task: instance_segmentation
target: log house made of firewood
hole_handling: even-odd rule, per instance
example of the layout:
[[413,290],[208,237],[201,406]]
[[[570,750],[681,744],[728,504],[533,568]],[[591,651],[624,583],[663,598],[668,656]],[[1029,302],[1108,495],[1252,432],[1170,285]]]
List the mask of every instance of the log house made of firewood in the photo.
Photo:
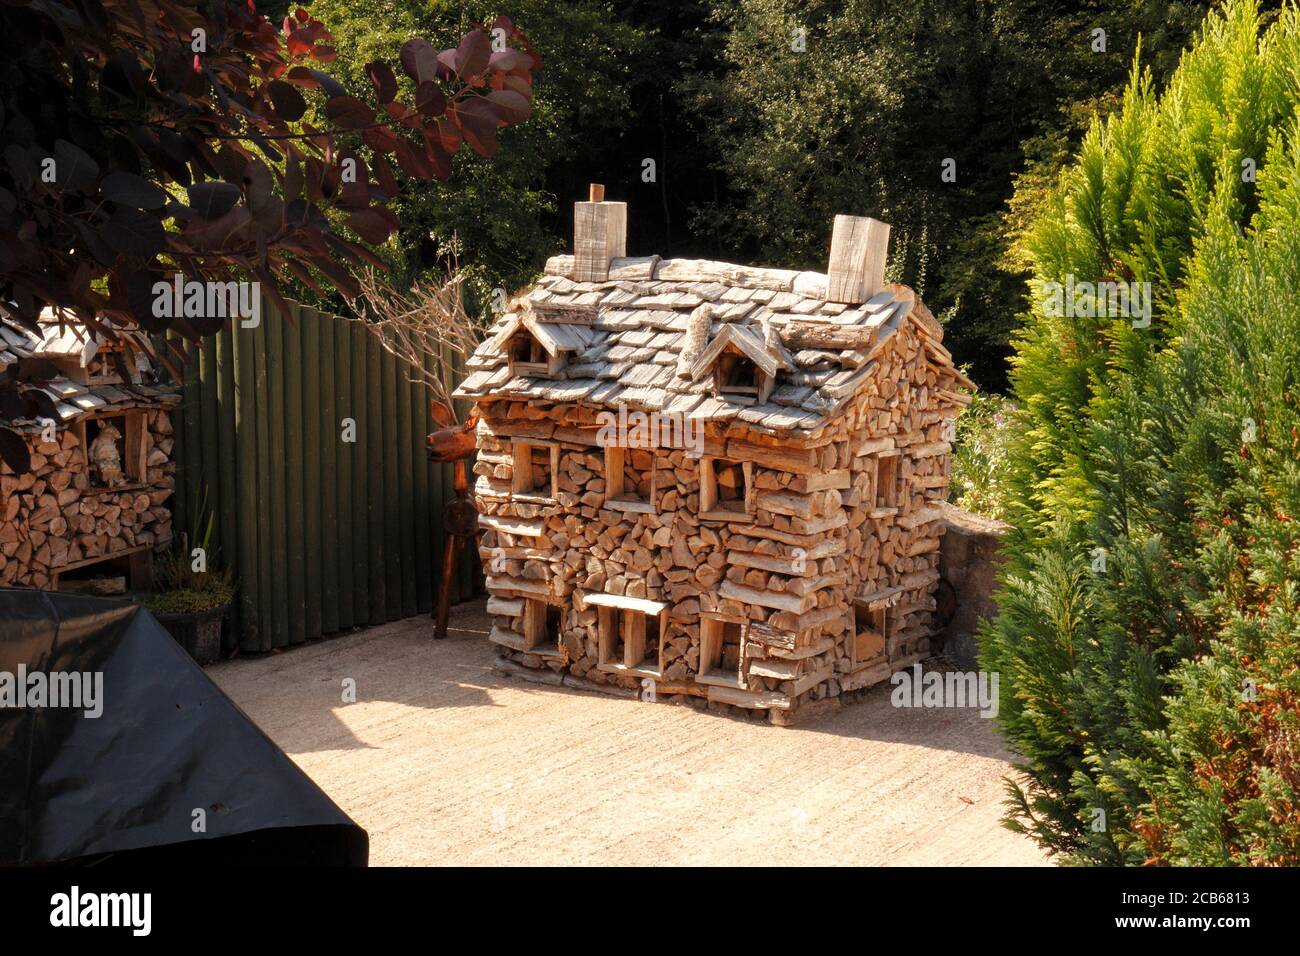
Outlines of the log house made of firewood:
[[625,256],[626,205],[594,198],[575,205],[575,255],[552,257],[535,287],[514,301],[470,360],[457,395],[474,400],[480,415],[475,493],[493,624],[490,637],[514,663],[653,695],[704,698],[711,706],[768,710],[777,723],[888,678],[928,654],[943,522],[935,505],[948,497],[951,428],[973,388],[942,344],[942,328],[910,288],[884,282],[889,226],[868,218],[835,216],[828,273],[745,267],[721,262]]
[[38,334],[0,315],[0,367],[13,366],[25,358],[50,362],[59,373],[41,385],[55,413],[47,418],[0,418],[0,422],[23,437],[32,460],[30,471],[19,475],[0,462],[0,586],[115,593],[151,588],[153,554],[170,546],[173,533],[169,500],[175,488],[171,410],[180,400],[175,387],[160,383],[141,353],[131,368],[116,343],[84,329],[60,323],[48,313],[40,318]]

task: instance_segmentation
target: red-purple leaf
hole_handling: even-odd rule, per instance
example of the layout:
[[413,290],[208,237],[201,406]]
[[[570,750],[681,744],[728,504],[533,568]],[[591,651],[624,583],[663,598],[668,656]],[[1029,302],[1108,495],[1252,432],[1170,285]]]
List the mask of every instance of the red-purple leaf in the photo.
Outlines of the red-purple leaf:
[[102,266],[112,267],[117,261],[117,252],[105,242],[97,229],[78,219],[74,224],[85,248]]
[[287,80],[308,89],[321,89],[321,81],[315,76],[315,72],[304,66],[293,66],[284,75]]
[[500,88],[513,91],[531,101],[532,91],[531,84],[527,78],[514,75],[509,75],[500,77]]
[[311,258],[310,263],[330,278],[341,294],[348,300],[356,299],[360,294],[360,289],[355,278],[349,271],[338,264],[326,253]]
[[396,180],[391,167],[384,155],[376,155],[371,162],[374,174],[379,186],[389,199],[397,196],[399,190],[399,186]]
[[419,84],[415,97],[415,104],[419,112],[429,117],[441,116],[445,111],[447,104],[447,98],[435,83],[431,81],[426,81]]
[[451,173],[451,162],[449,154],[442,148],[435,130],[427,127],[424,132],[425,138],[425,151],[432,167],[435,177],[441,181],[449,180]]
[[219,181],[210,181],[189,186],[187,191],[191,208],[201,219],[214,220],[226,214],[241,197],[240,189],[233,184]]
[[347,95],[347,91],[339,82],[329,75],[318,70],[310,70],[309,73],[326,93],[329,98],[338,97]]
[[334,233],[330,233],[324,237],[330,247],[341,255],[354,261],[365,262],[381,271],[389,271],[389,265],[363,245],[346,240]]
[[306,110],[306,101],[298,91],[290,84],[281,80],[272,80],[267,85],[267,92],[278,115],[285,120],[291,122],[296,121],[302,117]]
[[496,106],[501,118],[501,126],[525,122],[531,116],[531,105],[528,99],[511,90],[498,90],[487,94],[486,98]]
[[507,49],[493,53],[489,61],[490,68],[509,73],[517,69],[529,67],[531,60],[526,54],[512,48]]
[[373,245],[379,245],[386,241],[398,225],[397,217],[390,211],[382,207],[371,207],[353,212],[348,216],[348,224],[365,241]]
[[464,139],[459,129],[446,117],[440,117],[436,123],[440,144],[444,150],[450,154],[454,154],[459,151]]
[[420,38],[414,38],[403,44],[400,53],[400,62],[406,74],[418,84],[426,80],[437,79],[437,54],[429,42]]
[[392,101],[397,93],[397,80],[391,68],[387,63],[380,61],[374,61],[366,64],[365,69],[375,91],[377,101],[382,104]]
[[385,111],[392,117],[408,128],[419,128],[422,124],[420,113],[398,102],[391,102],[384,105]]
[[99,165],[89,154],[74,144],[59,138],[55,143],[54,153],[55,167],[55,181],[59,188],[68,191],[88,192],[92,191],[99,176]]
[[473,97],[461,102],[453,103],[448,110],[448,114],[460,129],[471,148],[480,155],[486,158],[492,157],[498,149],[496,134],[498,126],[499,114],[495,105],[481,97]]
[[313,44],[306,31],[296,30],[289,34],[286,40],[286,44],[289,54],[294,57],[303,55],[311,51]]
[[374,124],[375,120],[375,115],[372,109],[363,102],[351,96],[338,96],[327,101],[325,108],[326,115],[342,129],[351,130],[361,129]]
[[477,76],[485,72],[488,67],[492,53],[491,41],[486,33],[475,29],[464,36],[457,50],[457,73],[462,77]]
[[407,141],[401,140],[395,152],[398,162],[405,173],[410,176],[427,181],[435,177],[430,161],[423,150],[416,150]]
[[206,251],[216,251],[247,238],[251,216],[248,206],[240,205],[232,208],[224,215],[214,220],[195,219],[186,225],[183,231],[184,238],[198,249]]
[[362,140],[379,154],[392,152],[396,147],[398,136],[388,127],[377,126],[362,131]]
[[270,201],[273,195],[273,176],[268,166],[260,160],[253,160],[246,165],[242,179],[243,188],[250,208],[256,213],[258,209]]
[[291,157],[286,163],[282,186],[284,196],[290,201],[300,198],[303,192],[304,182],[303,172],[301,163]]
[[157,218],[139,210],[126,207],[118,207],[103,228],[103,236],[108,245],[120,253],[141,258],[148,258],[162,251],[166,244],[166,235],[161,223]]
[[158,186],[133,173],[116,170],[105,177],[101,185],[101,191],[104,197],[115,203],[142,209],[159,209],[166,205],[169,195]]

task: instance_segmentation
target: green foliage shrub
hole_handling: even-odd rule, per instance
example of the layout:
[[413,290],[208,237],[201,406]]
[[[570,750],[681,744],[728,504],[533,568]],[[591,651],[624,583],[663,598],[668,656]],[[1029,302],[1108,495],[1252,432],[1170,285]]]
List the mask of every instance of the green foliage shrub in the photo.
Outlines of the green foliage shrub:
[[1004,502],[1007,495],[1008,450],[1018,408],[1011,400],[992,393],[975,393],[970,404],[957,422],[955,440],[951,457],[951,497],[954,504],[966,510],[1000,520],[1005,514]]
[[983,634],[982,667],[1001,672],[1001,727],[1022,757],[1023,777],[1009,786],[1012,828],[1026,831],[1068,861],[1113,864],[1297,864],[1300,850],[1300,387],[1300,13],[1289,7],[1270,25],[1250,0],[1234,0],[1210,17],[1164,93],[1156,95],[1149,77],[1135,74],[1118,113],[1092,127],[1074,164],[1062,175],[1027,237],[1036,299],[1049,281],[1149,281],[1154,293],[1153,322],[1141,329],[1128,319],[1030,313],[1016,343],[1013,382],[1022,420],[1010,443],[1007,517],[1014,523],[999,597],[1000,617]]
[[173,589],[144,596],[143,603],[151,611],[157,614],[195,614],[227,607],[233,599],[233,589],[229,583],[214,576],[211,582],[200,589],[188,587]]

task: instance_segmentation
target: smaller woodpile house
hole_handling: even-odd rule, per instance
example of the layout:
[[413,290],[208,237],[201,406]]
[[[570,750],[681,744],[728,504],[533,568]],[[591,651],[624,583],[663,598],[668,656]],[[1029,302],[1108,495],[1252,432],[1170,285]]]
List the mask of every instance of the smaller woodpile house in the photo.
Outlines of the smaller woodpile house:
[[476,494],[494,640],[516,664],[565,672],[566,678],[705,699],[711,707],[767,710],[778,723],[881,681],[928,654],[942,523],[936,504],[948,497],[950,432],[971,387],[941,343],[942,329],[910,289],[883,281],[889,226],[867,218],[835,217],[828,274],[625,255],[626,204],[602,201],[594,186],[593,201],[575,204],[575,255],[552,258],[536,286],[515,301],[474,355],[458,394],[476,401],[479,414]]
[[138,350],[135,367],[128,367],[119,345],[85,330],[60,323],[50,314],[43,315],[38,335],[0,314],[0,369],[30,358],[50,362],[59,373],[42,387],[50,399],[47,416],[2,418],[0,422],[25,438],[31,458],[31,471],[18,475],[0,462],[0,586],[108,592],[151,587],[152,554],[171,545],[172,519],[168,501],[174,490],[173,440],[169,409],[180,401],[173,387],[160,384]]

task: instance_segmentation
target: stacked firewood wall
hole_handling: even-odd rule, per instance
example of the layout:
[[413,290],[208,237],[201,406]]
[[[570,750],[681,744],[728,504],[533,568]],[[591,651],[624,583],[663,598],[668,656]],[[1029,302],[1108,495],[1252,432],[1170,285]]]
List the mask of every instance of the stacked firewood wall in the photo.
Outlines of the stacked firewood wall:
[[0,500],[5,504],[0,523],[0,586],[51,587],[54,574],[65,568],[142,546],[161,546],[171,540],[171,512],[166,502],[174,487],[174,465],[171,461],[172,426],[166,409],[144,411],[148,426],[145,430],[147,480],[123,491],[94,485],[77,430],[70,428],[59,431],[54,442],[42,442],[39,432],[29,432],[31,470],[18,476],[0,466]]

